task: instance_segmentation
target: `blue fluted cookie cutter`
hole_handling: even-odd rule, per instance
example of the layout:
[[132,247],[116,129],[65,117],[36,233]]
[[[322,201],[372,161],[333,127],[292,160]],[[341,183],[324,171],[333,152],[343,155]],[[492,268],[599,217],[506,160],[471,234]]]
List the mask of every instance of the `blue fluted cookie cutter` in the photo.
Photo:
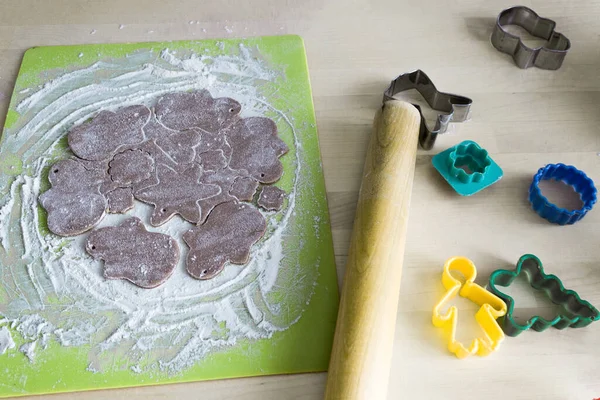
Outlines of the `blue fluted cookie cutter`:
[[[480,191],[498,181],[503,176],[503,172],[499,165],[489,156],[487,151],[479,146],[476,142],[468,140],[462,142],[457,145],[443,151],[432,158],[433,165],[456,192],[463,196],[470,196]],[[468,168],[470,172],[464,171],[464,167]]]
[[[529,191],[529,201],[534,211],[543,218],[549,221],[560,225],[573,224],[583,218],[593,207],[597,200],[597,191],[592,180],[582,171],[572,166],[559,163],[557,164],[549,164],[544,167],[540,168],[533,178]],[[583,204],[580,209],[572,210],[563,209],[551,203],[541,192],[539,185],[540,180],[550,180],[550,179],[562,182],[572,187],[578,193]]]

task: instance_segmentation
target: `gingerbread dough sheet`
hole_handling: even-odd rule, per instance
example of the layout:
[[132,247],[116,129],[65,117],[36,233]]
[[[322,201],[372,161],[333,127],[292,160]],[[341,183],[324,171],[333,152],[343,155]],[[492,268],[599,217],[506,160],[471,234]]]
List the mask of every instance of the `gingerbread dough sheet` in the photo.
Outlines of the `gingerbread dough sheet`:
[[[250,205],[241,205],[238,201],[251,202],[261,182],[273,182],[281,177],[284,170],[279,159],[289,148],[277,135],[277,127],[273,121],[264,117],[240,118],[241,105],[231,98],[213,98],[206,89],[185,93],[172,93],[161,96],[152,110],[145,106],[130,106],[114,111],[102,111],[89,121],[72,128],[68,134],[69,144],[76,155],[82,158],[57,162],[48,176],[53,188],[39,197],[48,212],[48,226],[52,232],[65,236],[77,235],[92,228],[102,220],[106,212],[124,214],[134,208],[136,199],[154,206],[149,223],[157,228],[178,215],[198,228],[187,233],[186,243],[192,247],[187,259],[187,271],[196,279],[211,279],[223,270],[226,262],[246,264],[251,245],[261,238],[266,228],[264,217]],[[146,265],[138,260],[143,251],[114,259],[112,252],[124,253],[117,242],[103,243],[86,247],[90,254],[98,255],[98,247],[103,249],[99,257],[106,260],[105,277],[110,278],[124,278],[141,287],[152,288],[165,281],[174,267],[163,260],[158,275],[137,267],[127,268],[127,264]],[[258,205],[269,211],[281,209],[284,191],[268,186],[262,190],[258,200]],[[131,227],[120,225],[120,230],[104,228],[92,234],[96,239],[100,232],[112,232],[117,236],[122,233],[150,238],[143,228],[143,222],[137,218]]]

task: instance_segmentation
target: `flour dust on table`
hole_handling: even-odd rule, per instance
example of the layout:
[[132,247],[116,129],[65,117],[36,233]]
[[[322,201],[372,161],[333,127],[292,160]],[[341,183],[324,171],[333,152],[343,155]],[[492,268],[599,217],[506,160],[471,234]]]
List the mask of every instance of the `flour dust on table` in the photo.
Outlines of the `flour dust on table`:
[[[293,120],[269,101],[263,86],[274,87],[284,76],[242,44],[234,55],[205,55],[164,50],[134,52],[122,59],[104,59],[84,68],[58,73],[40,87],[20,92],[16,110],[21,116],[18,123],[5,131],[3,149],[18,157],[18,173],[0,178],[8,193],[0,209],[0,243],[2,247],[3,287],[9,299],[0,306],[0,352],[4,358],[15,344],[7,327],[22,337],[20,349],[34,364],[37,356],[54,342],[67,347],[90,346],[88,371],[103,373],[114,367],[110,354],[120,354],[134,372],[180,373],[212,352],[248,340],[266,339],[296,323],[309,303],[319,274],[317,264],[311,269],[290,260],[283,244],[291,221],[295,218],[298,181],[303,172],[302,149]],[[287,176],[285,191],[270,185]]]

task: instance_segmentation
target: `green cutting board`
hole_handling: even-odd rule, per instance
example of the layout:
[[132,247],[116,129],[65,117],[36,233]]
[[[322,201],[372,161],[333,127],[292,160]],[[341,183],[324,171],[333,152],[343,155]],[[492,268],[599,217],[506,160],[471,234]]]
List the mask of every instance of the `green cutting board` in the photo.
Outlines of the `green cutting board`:
[[[297,36],[274,36],[261,38],[43,47],[32,48],[25,53],[8,112],[0,146],[0,338],[5,327],[15,343],[0,356],[0,397],[264,375],[323,371],[327,369],[338,305],[338,293],[330,225],[306,57],[302,39]],[[185,312],[194,322],[165,323],[173,332],[142,336],[135,323],[146,329],[162,311],[175,320],[178,316],[163,299],[156,309],[137,304],[131,308],[147,314],[147,319],[135,319],[126,311],[96,305],[108,301],[118,302],[120,289],[132,299],[145,295],[124,281],[104,281],[91,259],[76,240],[60,240],[47,230],[45,212],[37,204],[37,196],[49,187],[47,171],[52,162],[69,156],[65,135],[70,127],[101,109],[142,102],[149,105],[163,92],[199,89],[204,82],[215,97],[224,91],[253,111],[276,120],[280,136],[291,149],[283,158],[284,175],[277,185],[289,194],[284,210],[268,218],[273,229],[259,246],[248,267],[226,266],[225,271],[237,271],[217,282],[185,280],[184,271],[178,271],[186,289],[197,283],[198,289],[189,297],[200,298],[203,293],[215,293],[208,303],[226,307],[236,317],[206,316],[195,309],[205,303],[191,304]],[[271,249],[267,237],[277,231],[278,224],[283,226],[279,249]],[[114,300],[102,295],[107,284],[116,285]],[[227,279],[236,280],[239,274],[245,276],[227,291]],[[126,329],[129,334],[119,337],[119,329]]]

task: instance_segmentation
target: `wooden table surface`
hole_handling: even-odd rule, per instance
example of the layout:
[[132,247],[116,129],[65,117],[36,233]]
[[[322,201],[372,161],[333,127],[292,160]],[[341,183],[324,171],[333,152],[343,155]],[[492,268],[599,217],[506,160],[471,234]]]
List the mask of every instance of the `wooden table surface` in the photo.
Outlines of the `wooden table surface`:
[[[445,340],[431,323],[431,308],[442,293],[441,270],[445,260],[454,255],[468,256],[479,268],[478,282],[484,284],[493,269],[512,267],[523,253],[539,255],[547,270],[592,303],[600,306],[600,210],[595,210],[574,226],[562,227],[545,222],[530,209],[526,195],[533,174],[544,164],[560,162],[575,165],[600,183],[600,1],[592,0],[570,2],[553,0],[523,1],[541,15],[557,20],[557,29],[571,39],[572,47],[560,71],[518,70],[511,58],[496,51],[488,41],[496,17],[501,10],[514,4],[509,1],[413,1],[399,0],[357,1],[309,0],[133,1],[5,1],[0,2],[0,112],[2,123],[23,52],[31,46],[46,45],[235,37],[295,33],[304,37],[308,55],[339,273],[342,277],[366,148],[371,131],[372,119],[387,83],[399,73],[420,69],[426,71],[440,89],[473,98],[472,120],[452,126],[451,133],[439,139],[432,152],[419,152],[414,186],[389,394],[389,399],[592,399],[600,396],[600,322],[582,330],[527,332],[516,338],[507,338],[498,352],[487,358],[456,359],[447,352]],[[55,399],[148,399],[171,398],[194,399],[322,399],[327,374],[264,377],[51,396]],[[502,181],[471,198],[458,197],[431,166],[431,155],[465,139],[477,140],[505,170]],[[556,310],[522,282],[512,291],[520,305],[517,316],[552,315]],[[462,302],[460,337],[469,339],[474,308]],[[559,189],[547,188],[549,195],[561,197]]]

